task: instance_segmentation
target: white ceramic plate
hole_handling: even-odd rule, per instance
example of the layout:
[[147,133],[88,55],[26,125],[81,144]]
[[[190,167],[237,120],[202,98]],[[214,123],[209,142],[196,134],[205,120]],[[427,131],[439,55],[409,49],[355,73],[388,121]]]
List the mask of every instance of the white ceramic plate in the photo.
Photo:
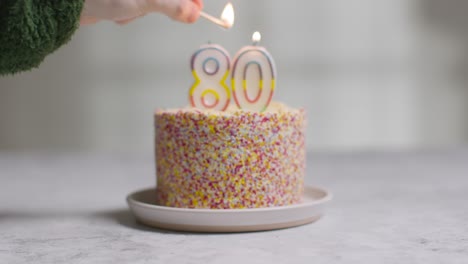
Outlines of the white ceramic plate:
[[128,195],[127,200],[130,208],[137,220],[146,225],[161,228],[181,231],[204,232],[239,232],[256,231],[278,229],[302,225],[316,221],[324,214],[324,204],[332,199],[332,195],[328,191],[317,187],[306,187],[304,192],[303,203],[295,205],[265,208],[245,209],[196,209],[168,207],[156,205],[155,200],[155,188],[138,191]]

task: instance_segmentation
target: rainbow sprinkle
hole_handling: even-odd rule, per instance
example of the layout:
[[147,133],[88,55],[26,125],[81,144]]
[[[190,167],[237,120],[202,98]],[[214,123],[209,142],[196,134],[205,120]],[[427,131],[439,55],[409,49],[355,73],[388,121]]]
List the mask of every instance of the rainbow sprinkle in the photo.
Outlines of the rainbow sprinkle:
[[304,110],[290,109],[281,104],[273,102],[267,111],[261,113],[242,110],[229,109],[223,112],[191,108],[172,110],[163,110],[155,112],[157,183],[157,204],[167,206],[185,208],[214,208],[218,209],[241,208],[255,208],[288,205],[301,202],[303,192],[305,169],[305,130],[306,122]]

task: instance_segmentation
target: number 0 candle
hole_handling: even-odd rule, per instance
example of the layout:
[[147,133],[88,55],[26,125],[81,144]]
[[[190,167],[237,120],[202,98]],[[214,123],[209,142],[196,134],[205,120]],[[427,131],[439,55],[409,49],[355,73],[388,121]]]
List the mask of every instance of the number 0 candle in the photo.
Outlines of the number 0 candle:
[[228,107],[230,100],[230,89],[226,84],[226,80],[229,74],[230,66],[230,58],[228,52],[220,46],[215,44],[208,44],[200,47],[193,55],[191,59],[191,68],[195,81],[189,92],[190,101],[192,106],[198,108],[203,109],[224,110]]
[[271,55],[264,47],[258,46],[261,36],[259,32],[255,32],[252,37],[253,45],[243,47],[236,55],[233,62],[233,66],[231,78],[232,82],[232,91],[235,102],[239,108],[244,109],[261,112],[266,110],[273,96],[275,88],[276,69],[274,61]]

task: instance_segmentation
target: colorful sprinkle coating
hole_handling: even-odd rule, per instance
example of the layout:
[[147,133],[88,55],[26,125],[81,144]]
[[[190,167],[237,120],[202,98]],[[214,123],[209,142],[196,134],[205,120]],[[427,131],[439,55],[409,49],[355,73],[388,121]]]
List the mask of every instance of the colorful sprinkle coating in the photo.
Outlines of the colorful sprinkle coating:
[[155,112],[157,185],[157,204],[166,206],[184,208],[206,208],[219,209],[242,208],[255,208],[288,205],[301,202],[303,192],[305,169],[305,128],[306,124],[305,111],[288,108],[284,105],[273,102],[267,111],[261,113],[242,110],[213,111],[190,108],[174,110],[163,110]]

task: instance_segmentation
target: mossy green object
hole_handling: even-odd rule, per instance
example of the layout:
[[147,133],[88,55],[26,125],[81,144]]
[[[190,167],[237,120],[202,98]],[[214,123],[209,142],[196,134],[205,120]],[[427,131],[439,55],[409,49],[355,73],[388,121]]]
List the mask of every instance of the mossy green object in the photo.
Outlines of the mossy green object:
[[38,67],[47,55],[51,53],[70,40],[71,37],[79,25],[79,20],[84,0],[0,0],[0,75],[12,74]]

